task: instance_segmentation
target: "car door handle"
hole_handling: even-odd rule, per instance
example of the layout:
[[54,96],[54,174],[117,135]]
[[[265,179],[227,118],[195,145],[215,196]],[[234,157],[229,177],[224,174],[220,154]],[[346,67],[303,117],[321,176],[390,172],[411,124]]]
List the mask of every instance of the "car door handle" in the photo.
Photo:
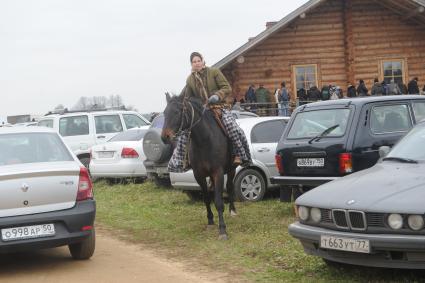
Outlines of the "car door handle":
[[256,151],[260,152],[270,152],[270,149],[268,148],[261,148]]
[[102,139],[102,138],[106,138],[106,136],[100,135],[102,136],[97,136],[97,138]]

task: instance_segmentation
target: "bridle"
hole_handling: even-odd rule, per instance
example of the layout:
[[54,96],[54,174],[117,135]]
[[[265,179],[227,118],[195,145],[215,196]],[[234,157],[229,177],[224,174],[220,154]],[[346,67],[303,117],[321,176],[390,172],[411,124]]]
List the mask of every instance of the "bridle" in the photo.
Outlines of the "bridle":
[[[183,103],[182,101],[181,103],[183,107],[182,110],[182,114],[180,126],[178,130],[175,134],[175,136],[177,136],[181,135],[184,131],[188,130],[189,136],[190,136],[192,129],[201,121],[203,116],[206,109],[206,107],[203,107],[203,108],[202,112],[201,112],[198,120],[194,121],[195,117],[195,109],[191,101],[185,96],[183,99]],[[189,122],[190,119],[190,124],[188,128],[184,130],[184,127],[185,121]],[[190,114],[186,111],[189,110]]]

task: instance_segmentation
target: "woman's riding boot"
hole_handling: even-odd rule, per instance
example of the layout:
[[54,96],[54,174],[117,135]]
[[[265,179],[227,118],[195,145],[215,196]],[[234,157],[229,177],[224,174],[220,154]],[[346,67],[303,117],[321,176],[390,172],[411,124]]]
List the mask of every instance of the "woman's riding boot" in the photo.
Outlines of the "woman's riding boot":
[[236,166],[238,166],[242,164],[242,161],[240,157],[239,156],[235,156],[233,161],[233,165]]

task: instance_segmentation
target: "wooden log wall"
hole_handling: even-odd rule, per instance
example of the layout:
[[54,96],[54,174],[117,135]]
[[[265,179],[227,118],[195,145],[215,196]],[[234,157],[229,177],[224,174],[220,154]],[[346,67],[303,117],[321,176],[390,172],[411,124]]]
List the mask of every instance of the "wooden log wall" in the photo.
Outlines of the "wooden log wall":
[[329,84],[339,85],[345,92],[349,82],[356,83],[360,79],[364,79],[370,89],[375,77],[382,78],[380,65],[382,60],[391,59],[404,59],[406,64],[406,80],[418,75],[420,85],[425,84],[425,25],[410,24],[406,21],[402,21],[398,15],[377,2],[366,0],[329,0],[307,13],[305,18],[299,18],[252,49],[244,55],[244,63],[233,62],[224,68],[223,72],[232,84],[234,95],[238,100],[243,97],[249,85],[253,84],[257,87],[261,83],[271,91],[279,87],[280,83],[284,80],[294,99],[295,93],[293,65],[316,64],[318,73],[318,87]]
[[421,85],[425,84],[425,25],[420,25],[413,22],[406,21],[402,21],[400,16],[386,7],[385,1],[353,0],[353,40],[355,44],[355,80],[364,79],[367,85],[372,86],[374,77],[383,78],[381,67],[382,60],[401,59],[405,60],[405,70],[404,81],[407,85],[408,81],[417,76]]

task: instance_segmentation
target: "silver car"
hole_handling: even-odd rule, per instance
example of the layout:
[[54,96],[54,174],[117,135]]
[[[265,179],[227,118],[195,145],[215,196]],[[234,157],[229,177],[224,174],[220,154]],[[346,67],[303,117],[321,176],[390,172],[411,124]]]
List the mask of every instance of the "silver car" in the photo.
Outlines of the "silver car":
[[327,262],[338,262],[359,265],[379,267],[425,269],[425,208],[424,204],[425,194],[425,123],[420,123],[408,134],[385,156],[384,146],[380,148],[381,161],[371,168],[355,173],[315,188],[298,198],[296,202],[299,220],[289,226],[289,234],[300,240],[307,253],[321,257]]
[[[275,153],[277,144],[287,124],[289,117],[258,117],[254,118],[238,119],[237,122],[246,135],[249,144],[253,162],[252,166],[247,168],[237,167],[236,174],[234,181],[235,187],[235,193],[238,200],[243,201],[260,201],[263,197],[266,191],[274,186],[270,182],[270,177],[279,175],[275,163]],[[197,193],[199,194],[200,189],[194,177],[192,170],[184,173],[170,173],[171,186],[184,190],[192,195]]]
[[47,248],[68,245],[71,254],[74,259],[86,259],[91,257],[95,248],[95,232],[94,228],[95,210],[95,202],[93,198],[92,184],[87,170],[66,146],[60,136],[51,129],[40,127],[13,127],[11,128],[0,128],[0,229],[1,236],[0,245],[0,253],[32,249]]

